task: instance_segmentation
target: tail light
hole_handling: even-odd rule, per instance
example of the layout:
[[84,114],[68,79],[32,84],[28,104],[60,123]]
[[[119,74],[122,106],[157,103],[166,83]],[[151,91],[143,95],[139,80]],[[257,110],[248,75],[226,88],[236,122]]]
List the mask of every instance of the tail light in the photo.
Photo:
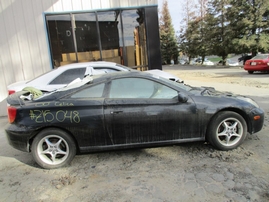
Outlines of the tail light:
[[9,106],[8,107],[8,119],[9,123],[13,123],[15,121],[17,110],[15,107]]
[[8,90],[8,95],[10,95],[16,92],[14,91],[16,90]]

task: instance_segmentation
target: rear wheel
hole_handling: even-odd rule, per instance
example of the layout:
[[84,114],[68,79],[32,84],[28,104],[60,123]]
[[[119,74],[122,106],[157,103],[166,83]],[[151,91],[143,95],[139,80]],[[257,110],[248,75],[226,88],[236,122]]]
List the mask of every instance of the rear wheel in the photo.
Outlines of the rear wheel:
[[215,117],[214,116],[209,126],[207,134],[208,139],[210,143],[218,149],[223,150],[230,150],[235,148],[242,144],[247,134],[247,125],[245,121],[242,116],[237,113],[229,111],[224,112],[226,111],[218,113]]
[[255,72],[253,71],[248,71],[249,74],[253,74]]
[[76,153],[76,146],[73,139],[70,135],[63,131],[55,128],[51,128],[53,129],[47,129],[40,132],[34,139],[31,148],[31,150],[33,157],[37,164],[46,169],[52,169],[64,166],[70,163],[74,157]]

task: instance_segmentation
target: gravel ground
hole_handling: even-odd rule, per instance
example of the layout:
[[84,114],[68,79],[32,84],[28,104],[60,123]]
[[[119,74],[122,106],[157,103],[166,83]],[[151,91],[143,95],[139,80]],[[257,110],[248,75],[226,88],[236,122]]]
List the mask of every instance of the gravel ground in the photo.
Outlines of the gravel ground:
[[173,146],[145,149],[140,149],[98,153],[76,156],[69,167],[52,170],[44,170],[39,168],[33,160],[31,154],[20,152],[10,147],[5,139],[4,128],[7,123],[6,117],[0,118],[0,201],[56,202],[61,201],[71,202],[75,201],[140,202],[166,202],[170,201],[189,202],[203,201],[212,202],[218,201],[223,202],[250,202],[254,201],[261,202],[269,202],[269,132],[268,124],[269,108],[268,102],[269,94],[269,83],[268,74],[259,74],[249,75],[240,68],[173,66],[165,66],[164,70],[180,77],[187,83],[194,85],[200,85],[213,86],[220,90],[230,91],[249,95],[255,98],[264,109],[266,114],[266,121],[262,131],[254,135],[248,137],[242,146],[234,150],[225,152],[216,150],[210,145],[202,142],[182,144]]

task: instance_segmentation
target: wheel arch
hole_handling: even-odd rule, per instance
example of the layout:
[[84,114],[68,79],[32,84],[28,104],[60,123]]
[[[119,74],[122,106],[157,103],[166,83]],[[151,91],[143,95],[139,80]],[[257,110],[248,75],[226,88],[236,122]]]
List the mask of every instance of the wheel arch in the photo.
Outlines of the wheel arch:
[[40,128],[37,130],[36,131],[34,135],[30,138],[28,142],[29,148],[29,152],[31,152],[31,146],[34,139],[41,131],[48,129],[56,129],[61,130],[67,133],[73,140],[76,146],[76,149],[77,153],[80,152],[78,145],[78,143],[76,139],[72,133],[68,130],[65,128],[57,126],[46,126],[41,128]]
[[251,131],[252,129],[252,125],[251,127],[250,121],[247,115],[243,110],[237,108],[233,108],[232,107],[228,108],[225,108],[218,111],[211,117],[207,125],[206,133],[205,137],[207,140],[208,136],[207,138],[209,126],[210,125],[212,121],[218,113],[223,112],[234,112],[242,116],[242,117],[245,121],[247,125],[247,132]]

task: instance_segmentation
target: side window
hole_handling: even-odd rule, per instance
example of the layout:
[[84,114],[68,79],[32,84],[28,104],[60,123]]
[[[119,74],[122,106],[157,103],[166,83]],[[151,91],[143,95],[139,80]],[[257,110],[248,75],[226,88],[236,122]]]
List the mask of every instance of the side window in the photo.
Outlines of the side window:
[[111,87],[109,97],[112,98],[142,98],[161,99],[171,99],[177,96],[178,92],[164,85],[150,80],[139,78],[126,78],[122,79],[112,80]]
[[61,84],[68,84],[74,80],[78,78],[82,79],[83,78],[85,74],[86,68],[78,68],[74,69],[71,69],[67,70],[58,76],[49,83],[50,85]]
[[105,84],[101,83],[103,84],[96,85],[91,87],[89,87],[78,92],[72,95],[71,98],[98,98],[102,97],[104,89]]

